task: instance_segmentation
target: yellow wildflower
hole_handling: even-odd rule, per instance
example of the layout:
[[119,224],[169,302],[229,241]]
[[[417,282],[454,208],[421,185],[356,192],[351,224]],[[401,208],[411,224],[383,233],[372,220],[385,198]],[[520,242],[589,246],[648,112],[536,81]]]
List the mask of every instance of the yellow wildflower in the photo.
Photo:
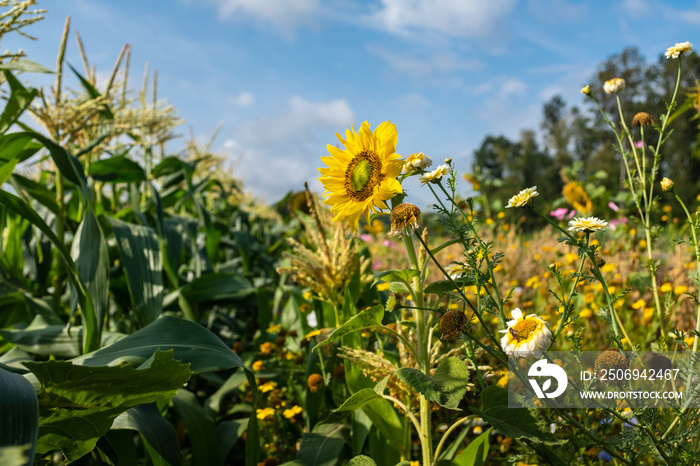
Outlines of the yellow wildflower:
[[274,409],[267,407],[269,408],[257,409],[256,414],[258,419],[263,420],[269,417],[274,415],[275,413]]

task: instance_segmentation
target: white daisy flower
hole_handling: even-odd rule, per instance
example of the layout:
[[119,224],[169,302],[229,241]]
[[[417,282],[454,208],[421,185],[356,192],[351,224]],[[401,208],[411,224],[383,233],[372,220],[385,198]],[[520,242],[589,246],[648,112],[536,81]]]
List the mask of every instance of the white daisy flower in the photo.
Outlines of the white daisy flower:
[[668,60],[670,58],[677,59],[681,54],[692,51],[692,44],[687,41],[683,43],[677,43],[673,46],[668,48],[666,52],[665,51],[665,56]]
[[613,79],[606,81],[603,86],[606,93],[611,94],[619,92],[623,90],[625,86],[625,81],[621,78],[613,78]]
[[432,160],[422,152],[418,152],[420,153],[415,153],[408,156],[404,164],[403,171],[405,173],[409,173],[424,170],[432,165]]
[[522,312],[518,307],[510,313],[513,319],[507,322],[508,329],[499,331],[505,334],[500,341],[504,351],[508,356],[521,357],[531,356],[539,357],[540,354],[547,349],[551,341],[552,334],[547,324],[539,317],[532,313],[524,318]]
[[532,187],[524,189],[517,194],[510,198],[505,208],[518,207],[524,207],[530,204],[531,199],[539,195],[540,194],[536,191],[537,186]]
[[606,229],[608,226],[608,222],[600,219],[596,217],[591,217],[585,218],[581,217],[577,217],[570,221],[569,222],[569,231],[581,231],[589,233],[600,230]]
[[439,166],[433,171],[428,173],[421,176],[420,179],[421,184],[425,184],[429,182],[436,181],[442,178],[442,176],[448,175],[450,170],[449,166],[445,164]]

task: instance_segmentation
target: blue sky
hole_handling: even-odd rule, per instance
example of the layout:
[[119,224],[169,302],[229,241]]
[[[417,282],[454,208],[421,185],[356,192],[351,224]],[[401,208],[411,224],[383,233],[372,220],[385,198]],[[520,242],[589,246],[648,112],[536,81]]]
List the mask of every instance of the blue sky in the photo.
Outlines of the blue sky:
[[[187,136],[191,127],[198,138],[206,141],[220,122],[225,122],[213,148],[227,152],[236,176],[244,179],[246,189],[267,202],[275,202],[290,190],[300,190],[306,180],[320,194],[317,168],[328,144],[337,142],[335,133],[367,120],[375,127],[387,118],[397,125],[399,155],[422,151],[439,163],[446,157],[453,157],[460,173],[470,169],[472,153],[487,134],[502,134],[516,139],[522,129],[539,127],[543,102],[559,93],[570,105],[582,103],[580,90],[600,62],[627,46],[637,46],[648,61],[654,61],[673,43],[688,41],[699,45],[700,1],[627,0],[623,1],[509,0],[202,0],[64,0],[51,2],[39,0],[39,7],[49,9],[45,20],[26,30],[40,40],[5,39],[2,50],[22,47],[33,60],[53,68],[65,16],[70,15],[72,28],[81,34],[90,62],[98,68],[98,79],[107,77],[124,43],[132,45],[131,83],[140,89],[145,61],[159,72],[159,95],[168,99],[187,122],[176,131]],[[416,205],[427,205],[431,199],[413,182],[405,186]],[[77,69],[82,65],[73,39],[65,56]],[[172,146],[174,150],[184,146],[184,138]]]

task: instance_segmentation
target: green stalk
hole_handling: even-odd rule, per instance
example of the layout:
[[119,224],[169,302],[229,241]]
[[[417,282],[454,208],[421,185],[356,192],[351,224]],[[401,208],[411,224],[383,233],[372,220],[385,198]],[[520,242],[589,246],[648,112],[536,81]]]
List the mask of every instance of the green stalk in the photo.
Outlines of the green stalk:
[[[678,195],[674,193],[674,196],[682,207],[688,219],[693,240],[693,244],[696,257],[696,264],[698,268],[698,272],[700,275],[700,246],[697,235],[695,224],[685,204]],[[697,309],[696,324],[696,333],[700,332],[700,302]],[[693,352],[697,352],[699,338],[697,334],[694,335]]]
[[[430,375],[430,365],[427,335],[430,330],[427,325],[427,320],[426,311],[422,309],[424,307],[423,292],[423,283],[420,274],[412,279],[412,295],[414,297],[417,308],[413,309],[416,325],[416,329],[418,352],[418,358],[417,363],[420,370],[429,377]],[[430,466],[432,462],[431,411],[430,401],[426,399],[424,395],[420,393],[420,408],[419,435],[422,453],[423,465]],[[420,271],[420,268],[413,240],[411,235],[403,235],[402,239],[406,249],[410,265],[412,269]]]
[[[67,16],[65,22],[57,59],[56,72],[56,80],[54,92],[54,98],[55,106],[57,111],[53,138],[58,144],[61,136],[60,131],[60,108],[62,77],[62,70],[70,24],[70,16]],[[56,192],[56,199],[58,207],[57,224],[57,235],[62,245],[65,240],[65,221],[67,216],[65,202],[64,181],[62,173],[56,168],[55,182]],[[54,292],[53,303],[55,312],[60,313],[60,300],[62,295],[65,267],[62,261],[58,261],[56,273],[53,280]]]

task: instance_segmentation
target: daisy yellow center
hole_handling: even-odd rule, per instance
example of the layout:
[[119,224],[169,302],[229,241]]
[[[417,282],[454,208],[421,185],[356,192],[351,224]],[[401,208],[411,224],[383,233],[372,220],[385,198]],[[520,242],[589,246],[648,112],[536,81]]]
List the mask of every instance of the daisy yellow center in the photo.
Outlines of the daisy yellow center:
[[384,177],[381,172],[382,165],[378,154],[372,150],[363,150],[352,159],[347,168],[345,174],[345,190],[348,197],[355,201],[363,201],[372,195],[376,186],[381,182]]
[[514,338],[520,342],[529,339],[532,334],[536,331],[539,325],[535,319],[525,319],[518,322],[512,327],[509,330],[511,334]]

